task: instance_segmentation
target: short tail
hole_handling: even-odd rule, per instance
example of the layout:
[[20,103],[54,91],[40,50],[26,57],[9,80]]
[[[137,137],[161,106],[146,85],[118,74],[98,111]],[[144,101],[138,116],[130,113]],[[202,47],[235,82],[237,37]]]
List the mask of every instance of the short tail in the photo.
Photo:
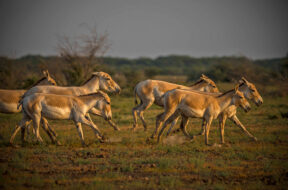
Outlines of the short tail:
[[20,107],[21,105],[22,107],[24,96],[25,95],[21,96],[21,97],[18,103],[17,108],[18,110]]
[[17,108],[18,110],[23,103],[23,99],[28,95],[29,95],[30,91],[29,90],[27,91],[21,96],[19,101],[18,102]]
[[134,89],[134,99],[135,105],[138,105],[137,97],[136,90],[137,85]]

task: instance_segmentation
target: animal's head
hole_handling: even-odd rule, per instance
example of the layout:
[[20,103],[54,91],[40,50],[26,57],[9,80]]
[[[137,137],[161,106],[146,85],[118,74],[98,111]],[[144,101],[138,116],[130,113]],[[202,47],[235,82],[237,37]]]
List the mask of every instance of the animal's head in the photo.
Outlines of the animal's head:
[[235,87],[234,92],[234,96],[233,94],[232,100],[234,104],[234,105],[238,107],[239,106],[244,109],[245,112],[248,112],[251,108],[249,103],[246,99],[244,95],[240,90],[239,92],[239,87],[238,83]]
[[43,80],[43,84],[49,85],[53,85],[57,86],[57,84],[55,80],[51,77],[48,71],[49,70],[43,70],[42,72],[45,78],[45,80]]
[[111,120],[112,118],[111,101],[109,96],[105,93],[101,91],[98,91],[98,92],[101,96],[101,97],[100,101],[98,101],[95,107],[95,108],[101,112],[101,116],[106,120]]
[[99,86],[100,90],[104,90],[104,91],[116,93],[120,93],[121,89],[119,85],[112,79],[110,75],[104,72],[94,72],[92,75],[99,77]]
[[241,90],[244,94],[247,99],[252,100],[253,100],[254,103],[258,106],[260,106],[263,102],[263,100],[255,86],[255,85],[249,82],[243,77],[242,77],[239,82],[240,85],[244,85],[245,86],[241,88],[243,89]]
[[219,91],[215,83],[208,77],[203,74],[202,74],[199,80],[198,79],[199,84],[203,84],[201,85],[202,87],[203,88],[199,90],[206,92],[210,92],[214,93],[215,92],[219,92]]

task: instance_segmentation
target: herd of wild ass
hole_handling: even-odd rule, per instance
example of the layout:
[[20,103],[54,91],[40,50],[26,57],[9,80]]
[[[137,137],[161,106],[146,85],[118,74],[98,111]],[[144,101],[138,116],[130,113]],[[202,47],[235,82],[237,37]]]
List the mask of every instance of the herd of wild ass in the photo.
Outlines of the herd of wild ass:
[[[92,120],[89,114],[93,114],[104,118],[115,130],[120,130],[112,120],[111,102],[109,96],[102,91],[113,93],[120,93],[121,89],[117,83],[112,79],[110,75],[104,72],[94,72],[90,78],[81,86],[74,86],[68,87],[58,86],[47,70],[43,71],[44,77],[37,82],[28,90],[0,90],[0,113],[19,113],[22,109],[22,121],[16,126],[10,139],[11,146],[16,135],[21,128],[21,141],[25,142],[25,131],[33,122],[33,132],[36,136],[38,142],[43,142],[39,132],[40,125],[50,138],[52,142],[61,145],[57,139],[57,135],[46,119],[67,120],[73,120],[80,137],[83,147],[85,144],[81,123],[90,126],[95,133],[97,139],[101,142],[106,142],[104,137]],[[171,125],[166,135],[168,136],[179,118],[182,117],[180,128],[186,137],[193,139],[195,137],[186,132],[188,118],[203,118],[202,130],[198,135],[205,135],[205,144],[209,144],[208,138],[211,123],[215,119],[219,120],[221,139],[221,143],[225,143],[224,138],[224,128],[227,117],[231,120],[239,127],[250,137],[256,141],[257,138],[250,134],[236,116],[237,108],[240,107],[246,111],[250,111],[250,106],[247,100],[251,100],[258,106],[262,105],[263,101],[254,84],[250,83],[243,76],[239,81],[235,88],[223,93],[220,92],[214,82],[206,76],[202,74],[199,80],[190,86],[185,86],[157,80],[147,80],[139,82],[134,89],[135,102],[136,106],[132,110],[134,120],[133,131],[137,126],[137,114],[142,121],[145,131],[147,127],[143,114],[153,103],[164,108],[164,112],[156,116],[156,126],[154,131],[150,138],[154,138],[158,134],[157,142],[159,142],[162,134],[167,125]],[[138,105],[137,98],[141,101]],[[160,132],[157,131],[162,126]]]

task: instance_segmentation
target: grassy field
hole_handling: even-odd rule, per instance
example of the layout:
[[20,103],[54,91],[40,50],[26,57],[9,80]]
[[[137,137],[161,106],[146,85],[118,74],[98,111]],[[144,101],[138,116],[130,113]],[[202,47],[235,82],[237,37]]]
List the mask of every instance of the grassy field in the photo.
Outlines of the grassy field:
[[[101,118],[93,117],[93,119],[103,133],[109,138],[109,142],[102,144],[96,141],[93,131],[87,126],[83,126],[85,140],[90,146],[82,149],[80,139],[72,121],[49,121],[58,134],[58,139],[64,146],[52,145],[46,134],[41,129],[41,136],[45,139],[45,144],[36,144],[35,138],[31,135],[28,143],[19,148],[12,148],[8,143],[13,128],[21,118],[21,114],[11,115],[0,114],[0,189],[118,189],[287,189],[288,185],[288,97],[276,98],[264,97],[264,104],[260,107],[252,106],[252,110],[248,113],[239,110],[238,116],[250,132],[258,138],[258,142],[253,141],[231,122],[227,122],[225,130],[226,144],[221,146],[205,146],[203,135],[192,141],[188,140],[180,133],[167,138],[163,136],[163,142],[159,144],[147,140],[155,126],[155,117],[162,109],[153,105],[144,115],[148,125],[148,131],[144,132],[141,124],[135,132],[129,130],[132,126],[132,120],[131,109],[134,105],[133,97],[112,97],[113,120],[120,126],[121,131],[115,131]],[[210,138],[210,143],[220,143],[220,134],[216,120],[211,127]],[[201,120],[191,118],[188,129],[191,134],[200,132]],[[19,134],[15,140],[15,144],[21,144]]]

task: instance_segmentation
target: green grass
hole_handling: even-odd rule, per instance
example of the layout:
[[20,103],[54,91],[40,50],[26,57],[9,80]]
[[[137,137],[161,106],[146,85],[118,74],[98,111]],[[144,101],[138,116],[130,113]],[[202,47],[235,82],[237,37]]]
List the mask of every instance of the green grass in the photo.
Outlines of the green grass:
[[[171,144],[159,143],[147,139],[155,128],[155,116],[161,113],[161,108],[153,105],[144,115],[148,125],[148,131],[144,131],[139,119],[138,126],[135,132],[130,131],[133,121],[131,110],[134,105],[134,99],[130,97],[124,97],[112,96],[113,119],[122,131],[114,131],[105,120],[93,115],[92,118],[101,131],[111,140],[106,143],[99,143],[90,127],[83,126],[85,141],[90,146],[82,148],[78,133],[72,121],[49,121],[58,134],[58,139],[64,146],[53,145],[41,128],[40,133],[46,143],[37,145],[33,136],[26,145],[19,148],[13,148],[8,145],[9,139],[14,127],[21,119],[21,114],[9,115],[0,113],[0,188],[7,189],[64,189],[181,189],[285,189],[288,184],[288,119],[281,116],[281,113],[288,113],[288,106],[287,97],[279,98],[264,97],[264,104],[260,107],[254,107],[248,114],[239,109],[237,116],[250,132],[258,138],[258,142],[254,142],[228,119],[225,129],[225,137],[226,145],[220,146],[205,146],[204,137],[200,136],[193,141],[175,142]],[[210,143],[220,143],[220,138],[218,122],[214,121],[211,127],[209,138]],[[201,129],[201,119],[191,119],[187,130],[191,134],[197,134]],[[15,143],[21,145],[20,134],[15,139]],[[184,136],[181,131],[175,136],[180,138]],[[164,133],[162,140],[167,138]]]

